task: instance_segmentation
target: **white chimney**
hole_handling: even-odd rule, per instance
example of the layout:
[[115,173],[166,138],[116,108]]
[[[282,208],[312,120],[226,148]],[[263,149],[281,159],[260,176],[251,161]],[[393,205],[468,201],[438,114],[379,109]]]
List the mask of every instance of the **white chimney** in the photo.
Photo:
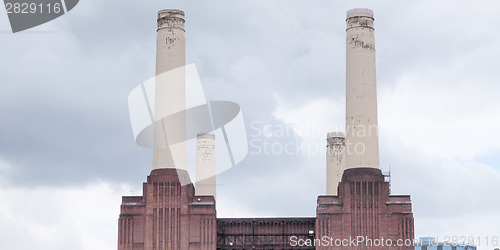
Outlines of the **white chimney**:
[[196,184],[195,182],[196,190],[195,189],[196,195],[210,195],[216,197],[216,161],[215,138],[215,134],[202,133],[197,135],[196,158]]
[[161,10],[158,14],[158,18],[156,64],[156,74],[155,93],[154,116],[155,117],[154,126],[153,168],[174,168],[185,169],[186,161],[186,124],[185,113],[180,112],[185,110],[186,105],[185,94],[185,47],[184,12],[179,10]]
[[348,168],[379,168],[378,124],[377,115],[377,100],[375,59],[374,20],[372,11],[368,9],[354,9],[347,12],[346,68],[346,159],[345,163]]
[[341,132],[331,132],[327,134],[327,167],[326,174],[327,178],[326,187],[326,195],[338,195],[338,185],[341,180],[343,173],[345,169],[345,134]]

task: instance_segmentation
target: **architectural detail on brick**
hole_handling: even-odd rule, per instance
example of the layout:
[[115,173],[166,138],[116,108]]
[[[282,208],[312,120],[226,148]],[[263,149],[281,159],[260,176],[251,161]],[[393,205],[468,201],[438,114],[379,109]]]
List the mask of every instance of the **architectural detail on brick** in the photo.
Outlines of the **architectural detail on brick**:
[[[161,169],[153,170],[143,186],[143,196],[123,196],[119,221],[119,241],[118,249],[128,250],[137,249],[332,249],[331,245],[317,244],[326,236],[332,239],[348,239],[352,237],[362,236],[372,239],[391,239],[394,243],[398,240],[413,239],[414,233],[413,216],[410,195],[389,195],[389,183],[385,181],[380,169],[365,168],[346,169],[339,185],[339,196],[318,196],[316,218],[234,218],[230,219],[216,218],[215,199],[211,196],[195,196],[193,184],[181,186],[181,181],[189,182],[187,170]],[[316,246],[292,246],[294,242],[310,239],[312,243],[316,238]],[[374,247],[365,247],[361,245],[356,247],[346,247],[338,249],[381,249]],[[413,247],[388,247],[383,249],[413,249]]]
[[119,219],[119,234],[118,249],[128,250],[145,249],[216,249],[216,218],[215,201],[212,196],[196,196],[193,184],[181,186],[181,183],[189,182],[189,176],[186,170],[172,169],[156,169],[151,172],[143,186],[143,196],[124,196],[122,200],[121,211]]
[[[327,236],[342,240],[360,236],[371,239],[391,239],[396,246],[397,240],[404,240],[408,239],[413,240],[414,234],[413,216],[412,211],[411,200],[409,195],[390,195],[389,190],[389,183],[385,182],[383,174],[379,169],[371,168],[355,168],[345,170],[341,181],[338,186],[339,196],[318,196],[316,215],[316,231],[317,239]],[[343,248],[341,249],[381,249],[377,247],[366,247],[364,244],[359,246]],[[403,247],[386,247],[382,249],[414,249],[412,247],[401,246]],[[331,249],[329,245],[328,247],[318,247],[315,249]]]

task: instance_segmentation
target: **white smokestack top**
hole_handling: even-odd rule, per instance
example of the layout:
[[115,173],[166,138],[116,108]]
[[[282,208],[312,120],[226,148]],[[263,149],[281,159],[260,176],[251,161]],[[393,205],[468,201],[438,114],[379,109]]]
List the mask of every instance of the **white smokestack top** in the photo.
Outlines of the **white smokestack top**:
[[346,57],[346,163],[347,168],[379,168],[378,124],[377,113],[377,102],[376,79],[375,57],[374,20],[372,11],[368,9],[354,9],[348,11],[346,20],[347,24]]
[[185,114],[176,115],[174,120],[171,115],[185,110],[186,106],[185,93],[185,49],[184,12],[179,10],[161,10],[158,14],[157,25],[158,23],[157,36],[156,70],[154,117],[155,117],[154,128],[153,169],[164,168],[174,168],[185,169],[186,161],[186,123]]
[[197,135],[196,158],[196,191],[195,189],[196,195],[210,195],[216,197],[216,160],[215,135],[213,134],[202,133]]
[[331,132],[327,134],[327,168],[326,173],[327,177],[326,188],[326,195],[338,195],[338,185],[341,180],[343,173],[345,169],[345,134],[341,132]]

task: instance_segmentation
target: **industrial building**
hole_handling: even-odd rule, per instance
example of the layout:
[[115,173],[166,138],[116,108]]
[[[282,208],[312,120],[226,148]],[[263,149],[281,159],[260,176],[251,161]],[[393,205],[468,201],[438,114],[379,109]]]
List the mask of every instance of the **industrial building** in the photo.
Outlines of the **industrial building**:
[[[123,196],[119,221],[118,250],[153,249],[349,249],[415,249],[412,244],[404,244],[414,239],[414,221],[410,195],[391,195],[389,185],[379,167],[378,127],[375,56],[374,19],[372,11],[367,9],[354,9],[347,12],[346,67],[346,131],[329,133],[327,139],[326,179],[327,183],[326,194],[318,196],[315,218],[217,218],[216,211],[215,142],[209,131],[200,131],[197,142],[196,177],[196,189],[184,167],[185,161],[174,159],[185,157],[185,144],[168,145],[172,141],[183,141],[174,136],[186,131],[174,127],[162,118],[182,110],[185,105],[183,81],[185,81],[182,70],[165,78],[158,75],[185,65],[184,12],[177,10],[163,10],[158,13],[156,80],[153,163],[153,169],[143,185],[143,196]],[[200,174],[206,177],[200,179]]]

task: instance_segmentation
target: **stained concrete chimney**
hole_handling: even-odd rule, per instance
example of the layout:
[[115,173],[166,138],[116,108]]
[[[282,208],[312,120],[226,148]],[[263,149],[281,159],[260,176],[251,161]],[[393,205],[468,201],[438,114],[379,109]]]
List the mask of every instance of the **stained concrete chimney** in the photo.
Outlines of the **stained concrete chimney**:
[[195,182],[196,189],[195,191],[197,196],[200,195],[210,195],[216,198],[216,162],[215,139],[215,134],[202,133],[197,135],[196,158],[196,184]]
[[185,46],[184,11],[169,9],[171,10],[159,10],[157,22],[156,80],[155,84],[154,125],[153,168],[174,168],[185,169],[186,161],[186,119],[185,114],[181,112],[185,110],[186,105],[185,94]]
[[337,190],[339,182],[341,181],[342,175],[345,169],[345,134],[341,132],[331,132],[327,134],[327,168],[326,173],[327,177],[326,188],[326,195],[338,195],[338,190]]
[[376,79],[374,25],[373,11],[366,9],[352,9],[347,12],[347,17],[346,64],[346,159],[345,163],[347,168],[379,168],[378,124],[377,113],[377,102]]

